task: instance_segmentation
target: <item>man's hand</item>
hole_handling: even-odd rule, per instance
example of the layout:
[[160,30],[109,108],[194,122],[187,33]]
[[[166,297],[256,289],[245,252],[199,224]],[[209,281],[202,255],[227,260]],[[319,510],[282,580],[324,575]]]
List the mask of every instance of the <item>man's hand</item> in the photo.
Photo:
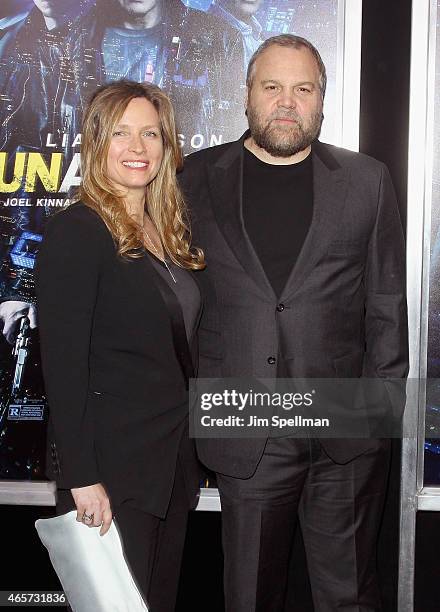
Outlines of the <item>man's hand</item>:
[[2,333],[9,344],[14,344],[18,331],[21,319],[26,315],[29,319],[31,329],[37,328],[36,311],[35,307],[33,304],[22,301],[14,300],[10,300],[0,303],[0,324],[3,323],[3,328]]
[[100,535],[104,535],[110,527],[112,520],[112,512],[110,506],[110,501],[102,484],[98,483],[90,486],[70,489],[77,508],[77,521],[81,522],[90,527],[101,527]]

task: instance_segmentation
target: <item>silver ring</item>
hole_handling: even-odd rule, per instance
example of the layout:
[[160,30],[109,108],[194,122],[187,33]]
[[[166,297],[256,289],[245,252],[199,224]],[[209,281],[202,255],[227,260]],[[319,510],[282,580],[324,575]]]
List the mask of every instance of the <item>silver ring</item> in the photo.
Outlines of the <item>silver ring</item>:
[[94,515],[93,513],[89,515],[84,511],[82,518],[82,521],[93,521]]

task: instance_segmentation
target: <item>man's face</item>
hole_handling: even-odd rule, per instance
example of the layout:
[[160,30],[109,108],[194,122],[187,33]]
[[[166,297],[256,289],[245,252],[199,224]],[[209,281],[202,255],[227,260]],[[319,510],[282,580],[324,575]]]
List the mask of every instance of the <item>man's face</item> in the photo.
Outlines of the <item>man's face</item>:
[[158,6],[162,5],[162,0],[117,0],[117,2],[124,11],[133,16],[141,16],[146,15],[150,11]]
[[43,16],[48,17],[55,17],[71,11],[73,8],[79,4],[78,0],[33,0],[37,8],[42,12]]
[[262,0],[235,0],[236,10],[244,16],[251,16],[257,12],[260,7]]
[[254,65],[252,84],[247,96],[247,113],[250,131],[255,143],[274,157],[290,157],[307,148],[319,134],[322,121],[322,102],[319,84],[319,71],[314,57],[307,48],[296,49],[274,45],[263,52]]

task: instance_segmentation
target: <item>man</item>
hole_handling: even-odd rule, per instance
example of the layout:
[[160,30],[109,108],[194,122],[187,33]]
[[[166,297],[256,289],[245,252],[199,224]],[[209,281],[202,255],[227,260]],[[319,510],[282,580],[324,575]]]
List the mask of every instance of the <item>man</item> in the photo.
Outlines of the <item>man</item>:
[[[79,98],[75,80],[75,62],[80,60],[74,57],[73,44],[77,37],[75,27],[80,16],[90,8],[92,0],[34,0],[35,5],[27,16],[0,32],[0,83],[2,94],[0,105],[0,135],[1,149],[9,152],[9,159],[13,160],[16,150],[44,152],[48,133],[52,133],[52,142],[60,142],[59,150],[63,150],[67,164],[72,154],[72,138],[80,128]],[[67,133],[71,136],[61,148],[62,136]]]
[[[67,168],[74,152],[72,142],[80,128],[80,102],[74,72],[75,60],[72,42],[75,38],[75,27],[80,16],[90,8],[91,0],[34,0],[34,6],[28,13],[0,31],[0,87],[2,94],[0,101],[0,136],[1,150],[8,153],[8,173],[11,174],[15,161],[15,154],[19,151],[43,153],[49,158],[54,149],[47,146],[49,133],[51,142],[57,145],[56,151],[64,153],[64,167]],[[10,239],[0,247],[0,286],[2,297],[0,308],[0,327],[3,323],[3,334],[9,343],[15,342],[21,319],[25,316],[29,316],[32,328],[36,327],[35,306],[28,301],[31,289],[28,273],[21,283],[21,275],[11,263],[9,256],[11,241],[18,240],[23,231],[41,232],[44,215],[49,212],[42,208],[18,208],[3,208],[1,223]],[[13,194],[17,197],[26,197],[24,188]],[[37,184],[38,195],[46,195],[45,191]]]
[[84,98],[100,84],[122,78],[138,81],[149,81],[158,85],[170,96],[174,104],[184,152],[208,146],[214,136],[218,142],[232,138],[229,117],[234,117],[234,103],[237,97],[235,84],[243,74],[243,51],[240,34],[232,27],[212,15],[184,6],[180,0],[98,0],[95,13],[84,19],[81,38],[83,49],[91,49],[87,54],[92,61],[83,63],[80,69],[84,73],[80,80],[85,87]]
[[[192,210],[194,243],[206,250],[207,270],[199,274],[205,302],[200,332],[200,377],[383,378],[399,378],[407,375],[407,333],[404,270],[404,240],[396,201],[387,168],[376,160],[318,142],[326,81],[325,68],[318,52],[307,40],[288,34],[268,39],[253,56],[248,67],[246,111],[250,128],[240,140],[191,155],[187,158],[181,183]],[[283,607],[288,559],[298,511],[303,533],[316,612],[343,610],[370,612],[380,608],[375,569],[375,548],[387,477],[390,441],[370,439],[318,439],[308,438],[231,439],[198,439],[200,460],[217,473],[222,509],[226,607],[229,612],[279,612]]]
[[255,16],[261,5],[262,0],[214,0],[209,9],[209,12],[223,19],[241,32],[244,52],[245,70],[252,55],[263,41],[261,34],[262,32],[262,27]]

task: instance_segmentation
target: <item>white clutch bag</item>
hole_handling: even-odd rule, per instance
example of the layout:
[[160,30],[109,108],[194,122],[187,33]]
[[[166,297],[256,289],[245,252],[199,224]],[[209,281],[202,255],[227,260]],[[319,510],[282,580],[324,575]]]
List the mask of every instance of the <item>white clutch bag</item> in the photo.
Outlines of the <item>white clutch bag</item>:
[[42,542],[47,549],[53,566],[58,576],[70,605],[74,612],[149,612],[145,604],[125,560],[119,534],[114,521],[105,536],[99,536],[99,528],[90,528],[76,520],[76,510],[48,519],[40,519],[36,521],[35,526]]

